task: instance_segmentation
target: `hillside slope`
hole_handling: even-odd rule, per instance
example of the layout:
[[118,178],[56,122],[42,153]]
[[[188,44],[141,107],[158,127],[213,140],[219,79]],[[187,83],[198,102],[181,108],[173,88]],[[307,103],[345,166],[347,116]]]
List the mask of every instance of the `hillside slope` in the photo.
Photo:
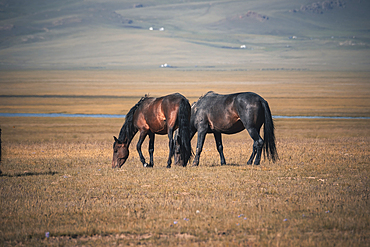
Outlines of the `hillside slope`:
[[315,1],[309,0],[298,3],[292,0],[212,1],[147,1],[143,2],[110,0],[106,1],[92,0],[70,0],[61,2],[56,0],[8,0],[0,2],[0,69],[120,69],[159,68],[161,64],[168,64],[173,68],[188,69],[294,69],[365,70],[369,69],[370,19],[366,16],[370,9],[370,2],[358,0]]

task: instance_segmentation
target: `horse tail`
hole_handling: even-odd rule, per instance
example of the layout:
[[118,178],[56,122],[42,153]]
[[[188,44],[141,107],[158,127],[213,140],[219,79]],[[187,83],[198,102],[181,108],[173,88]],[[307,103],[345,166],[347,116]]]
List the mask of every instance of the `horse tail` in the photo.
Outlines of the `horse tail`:
[[181,159],[184,161],[183,166],[186,166],[189,160],[192,155],[191,143],[190,134],[190,118],[191,110],[190,105],[187,99],[183,98],[180,103],[178,117],[178,131]]
[[265,120],[264,123],[264,145],[263,149],[264,153],[267,153],[267,157],[268,159],[273,161],[274,163],[278,158],[278,154],[276,148],[275,142],[274,125],[270,109],[268,104],[266,100],[262,100],[262,105],[264,109]]

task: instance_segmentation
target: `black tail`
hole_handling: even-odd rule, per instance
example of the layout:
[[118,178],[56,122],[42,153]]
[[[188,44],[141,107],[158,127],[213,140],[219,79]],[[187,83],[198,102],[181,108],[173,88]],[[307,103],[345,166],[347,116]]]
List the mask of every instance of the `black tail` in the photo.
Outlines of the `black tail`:
[[179,133],[178,131],[179,137],[179,143],[180,147],[181,159],[182,160],[184,161],[183,166],[186,166],[192,154],[191,144],[190,133],[190,118],[191,108],[189,103],[187,99],[186,100],[185,98],[181,100],[179,110],[178,117]]
[[278,158],[278,156],[275,143],[274,126],[274,125],[270,109],[268,103],[264,100],[263,99],[262,103],[264,110],[265,119],[264,126],[264,153],[267,153],[267,157],[270,161],[271,158],[274,163]]

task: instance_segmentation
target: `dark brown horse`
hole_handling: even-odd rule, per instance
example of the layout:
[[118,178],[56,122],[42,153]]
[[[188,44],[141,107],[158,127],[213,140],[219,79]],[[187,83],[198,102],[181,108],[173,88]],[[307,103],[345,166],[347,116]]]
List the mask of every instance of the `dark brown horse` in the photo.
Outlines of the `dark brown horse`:
[[[174,147],[173,133],[178,127],[179,131],[178,139],[179,141],[179,156],[186,161],[183,165],[185,166],[191,155],[190,130],[189,124],[191,107],[187,99],[179,93],[173,94],[158,98],[144,96],[134,107],[132,107],[126,116],[125,122],[120,131],[118,139],[114,136],[112,168],[121,167],[126,161],[129,155],[129,147],[133,138],[138,131],[140,132],[140,137],[136,147],[142,163],[144,167],[154,167],[153,158],[155,134],[163,135],[167,134],[169,139],[169,155],[166,167],[170,168],[171,166]],[[141,150],[142,143],[148,134],[150,139],[149,146],[150,162],[147,164]]]
[[[223,152],[223,148],[221,134],[234,134],[246,129],[254,141],[252,153],[247,163],[251,165],[255,157],[255,166],[260,164],[262,148],[267,153],[267,157],[275,162],[278,157],[275,144],[274,126],[273,121],[268,103],[260,96],[254,93],[248,92],[225,95],[221,95],[210,91],[193,104],[191,110],[191,118],[190,122],[191,130],[191,139],[198,131],[198,136],[196,154],[192,165],[198,166],[200,157],[205,139],[206,133],[213,133],[216,143],[217,149],[220,155],[221,165],[227,164]],[[182,163],[181,156],[177,155],[179,150],[176,145],[176,150],[175,159],[176,163]],[[264,141],[260,135],[260,127],[264,125]],[[174,138],[177,139],[177,134]]]

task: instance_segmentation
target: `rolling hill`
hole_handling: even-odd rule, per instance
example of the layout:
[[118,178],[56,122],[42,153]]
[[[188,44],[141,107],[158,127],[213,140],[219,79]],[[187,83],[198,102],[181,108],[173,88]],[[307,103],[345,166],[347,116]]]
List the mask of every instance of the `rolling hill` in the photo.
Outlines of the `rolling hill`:
[[215,69],[225,70],[236,69],[339,70],[368,70],[370,66],[370,19],[368,15],[370,8],[370,2],[361,0],[307,0],[298,2],[293,0],[209,1],[162,1],[74,0],[61,1],[53,0],[1,0],[0,5],[0,70],[15,69],[155,69],[164,64],[168,64],[167,68],[190,70]]

